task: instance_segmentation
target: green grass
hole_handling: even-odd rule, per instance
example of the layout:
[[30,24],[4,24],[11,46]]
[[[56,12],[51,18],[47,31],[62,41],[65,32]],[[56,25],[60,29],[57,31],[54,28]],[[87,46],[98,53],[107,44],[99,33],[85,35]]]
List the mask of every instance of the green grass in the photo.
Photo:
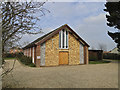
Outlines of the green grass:
[[89,64],[99,64],[110,63],[112,61],[107,61],[101,60],[103,61],[89,61]]
[[32,63],[27,66],[33,67],[36,67],[36,65]]
[[106,59],[109,60],[116,61],[120,61],[120,60],[116,60],[115,58],[115,60],[111,59]]
[[6,60],[17,59],[14,57],[6,57],[8,58],[3,58]]

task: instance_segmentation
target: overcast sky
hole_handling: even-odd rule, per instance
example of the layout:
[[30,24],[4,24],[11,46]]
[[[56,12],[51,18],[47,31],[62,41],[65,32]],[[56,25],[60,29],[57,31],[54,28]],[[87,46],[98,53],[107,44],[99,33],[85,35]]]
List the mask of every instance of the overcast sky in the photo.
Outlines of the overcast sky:
[[[44,32],[43,34],[33,35],[24,35],[22,39],[20,41],[21,44],[23,44],[23,42],[31,42],[36,39],[45,34],[61,26],[62,25],[67,24],[81,37],[90,45],[90,48],[99,49],[99,44],[103,44],[107,50],[110,50],[114,48],[116,44],[114,42],[107,34],[107,31],[115,32],[113,31],[116,29],[108,27],[106,24],[106,16],[105,18],[106,13],[102,10],[105,8],[104,4],[106,3],[104,2],[57,2],[53,3],[51,2],[47,2],[44,6],[44,8],[48,9],[50,12],[51,13],[46,12],[46,15],[40,18],[42,19],[38,22],[37,21],[37,25],[41,27],[43,32]],[[39,13],[35,14],[39,17],[40,15]]]

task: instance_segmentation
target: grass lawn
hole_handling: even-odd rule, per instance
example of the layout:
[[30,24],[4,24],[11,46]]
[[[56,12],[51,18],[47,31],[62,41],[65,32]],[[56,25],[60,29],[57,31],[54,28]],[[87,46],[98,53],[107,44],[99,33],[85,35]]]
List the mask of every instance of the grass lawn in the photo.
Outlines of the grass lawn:
[[5,58],[5,60],[17,59],[14,57],[8,57],[10,58]]
[[107,61],[101,60],[103,61],[89,61],[89,64],[99,64],[110,63],[112,61]]
[[111,60],[114,61],[120,61],[120,60]]

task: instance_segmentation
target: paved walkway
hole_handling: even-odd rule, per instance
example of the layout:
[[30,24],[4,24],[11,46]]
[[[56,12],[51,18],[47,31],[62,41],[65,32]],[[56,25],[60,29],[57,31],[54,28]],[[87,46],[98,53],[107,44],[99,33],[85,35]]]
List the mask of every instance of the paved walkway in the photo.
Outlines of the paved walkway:
[[[25,88],[29,87],[30,88],[117,88],[118,86],[118,64],[116,63],[98,64],[81,65],[71,66],[64,66],[52,67],[48,67],[34,68],[22,65],[17,61],[16,62],[15,67],[13,71],[3,78],[3,87]],[[7,63],[9,63],[9,67],[11,67],[13,63],[13,60],[7,60]]]

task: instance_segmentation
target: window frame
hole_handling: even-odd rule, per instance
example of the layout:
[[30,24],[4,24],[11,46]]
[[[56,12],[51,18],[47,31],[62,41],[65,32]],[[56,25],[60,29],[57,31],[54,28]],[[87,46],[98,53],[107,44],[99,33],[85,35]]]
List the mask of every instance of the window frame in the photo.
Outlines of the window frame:
[[[65,30],[65,29],[62,30],[59,32],[59,49],[68,49],[69,48],[69,43],[68,42],[69,42],[68,35],[69,35],[69,33],[68,30]],[[63,30],[64,30],[64,33],[63,33]],[[64,43],[63,43],[63,40],[64,40]],[[63,44],[65,44],[63,45]],[[64,38],[63,37],[64,37]],[[64,46],[64,47],[63,47]]]

